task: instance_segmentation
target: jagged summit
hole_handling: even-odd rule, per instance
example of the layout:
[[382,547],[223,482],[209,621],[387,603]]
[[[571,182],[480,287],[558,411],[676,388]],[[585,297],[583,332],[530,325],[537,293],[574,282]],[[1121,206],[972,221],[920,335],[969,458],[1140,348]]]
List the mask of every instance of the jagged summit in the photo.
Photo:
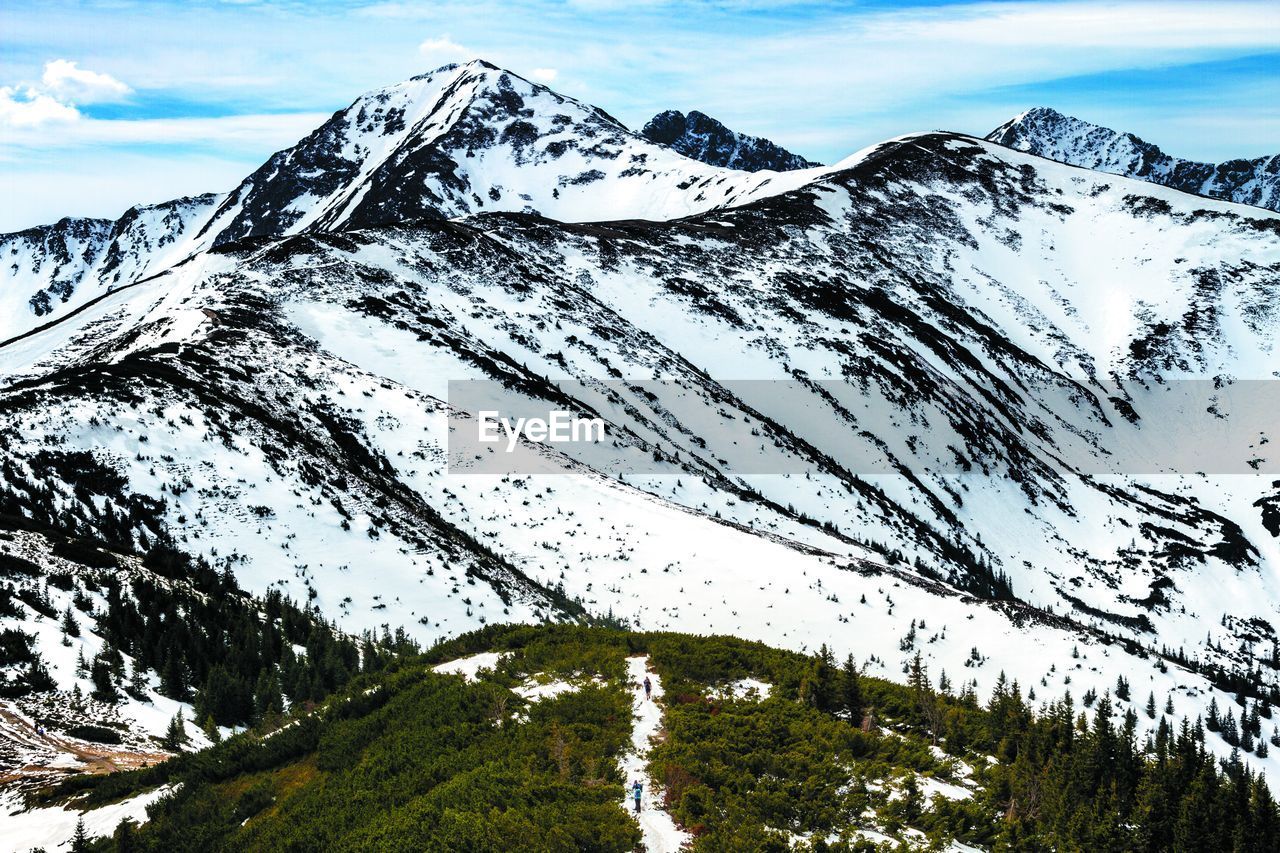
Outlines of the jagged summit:
[[365,94],[296,145],[273,156],[230,195],[206,228],[218,244],[248,237],[292,233],[308,229],[360,228],[497,211],[528,212],[559,220],[670,219],[737,202],[768,180],[698,163],[631,132],[609,114],[479,59],[463,65],[448,65],[430,73]]
[[1238,159],[1216,164],[1203,163],[1176,158],[1131,133],[1121,132],[1067,115],[1047,107],[1035,107],[1017,116],[986,135],[988,140],[1025,152],[1081,167],[1144,180],[1187,192],[1280,211],[1280,154],[1250,160]]
[[785,149],[769,140],[733,131],[717,120],[697,110],[685,114],[675,110],[669,110],[658,114],[645,125],[641,135],[655,142],[668,146],[686,156],[712,165],[754,172],[763,170],[786,171],[816,167],[820,165]]

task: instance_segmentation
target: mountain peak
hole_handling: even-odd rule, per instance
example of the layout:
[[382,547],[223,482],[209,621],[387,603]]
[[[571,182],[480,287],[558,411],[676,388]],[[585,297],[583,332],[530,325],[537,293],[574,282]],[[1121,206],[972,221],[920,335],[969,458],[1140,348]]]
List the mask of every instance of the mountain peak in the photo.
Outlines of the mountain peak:
[[[293,147],[277,153],[230,194],[203,231],[217,246],[251,237],[402,224],[492,212],[529,213],[565,221],[675,218],[734,203],[770,181],[701,164],[632,132],[602,109],[583,103],[480,59],[452,65],[362,95]],[[733,150],[773,158],[753,168],[796,168],[810,164],[762,140],[738,136],[714,122],[714,129],[737,140]],[[693,113],[698,130],[715,121]],[[733,160],[738,170],[752,168],[739,157]],[[789,186],[774,181],[769,191],[783,191]]]
[[1077,118],[1048,107],[1033,107],[1009,120],[987,135],[988,140],[1011,148],[1076,166],[1148,181],[1186,192],[1280,211],[1280,154],[1248,160],[1239,159],[1213,164],[1180,159],[1167,154],[1157,146],[1136,136]]
[[787,171],[808,168],[820,165],[788,151],[769,140],[733,131],[717,120],[697,110],[685,114],[675,110],[668,110],[658,114],[645,125],[641,134],[654,142],[668,146],[686,156],[712,165],[755,172],[764,170]]
[[503,71],[496,65],[481,58],[477,58],[464,62],[449,63],[410,78],[410,81],[427,79],[439,74],[456,71],[460,69],[496,71]]

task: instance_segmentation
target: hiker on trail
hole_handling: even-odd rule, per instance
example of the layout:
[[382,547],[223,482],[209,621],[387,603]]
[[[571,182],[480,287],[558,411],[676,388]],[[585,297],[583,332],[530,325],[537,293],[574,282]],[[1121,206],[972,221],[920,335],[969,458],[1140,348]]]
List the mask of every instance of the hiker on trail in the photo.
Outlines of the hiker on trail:
[[643,789],[642,782],[638,779],[633,782],[632,789],[632,795],[634,799],[634,807],[637,814],[641,811],[641,802]]
[[646,675],[643,681],[643,685],[645,692],[646,699],[651,698],[652,684],[650,678]]

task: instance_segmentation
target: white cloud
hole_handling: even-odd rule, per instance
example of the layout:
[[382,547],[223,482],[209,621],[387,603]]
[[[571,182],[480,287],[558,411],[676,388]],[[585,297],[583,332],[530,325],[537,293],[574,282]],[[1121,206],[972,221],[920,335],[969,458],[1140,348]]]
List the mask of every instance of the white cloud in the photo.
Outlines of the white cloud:
[[110,75],[79,68],[75,61],[57,59],[46,63],[40,83],[27,86],[0,86],[0,127],[8,131],[32,129],[54,124],[66,124],[76,122],[82,118],[76,104],[86,104],[119,101],[133,91],[130,87]]
[[425,58],[444,64],[452,62],[464,62],[477,58],[476,52],[453,41],[447,34],[441,37],[426,39],[418,45],[418,53]]
[[129,86],[110,75],[79,68],[77,62],[63,59],[57,59],[46,63],[42,77],[42,87],[50,95],[64,102],[75,104],[87,104],[120,101],[133,91]]
[[555,81],[559,74],[558,70],[554,68],[534,68],[529,75],[532,80],[544,84],[550,84]]
[[75,108],[30,88],[20,91],[17,87],[3,86],[0,90],[0,127],[8,129],[22,129],[39,127],[49,124],[74,122],[81,117]]

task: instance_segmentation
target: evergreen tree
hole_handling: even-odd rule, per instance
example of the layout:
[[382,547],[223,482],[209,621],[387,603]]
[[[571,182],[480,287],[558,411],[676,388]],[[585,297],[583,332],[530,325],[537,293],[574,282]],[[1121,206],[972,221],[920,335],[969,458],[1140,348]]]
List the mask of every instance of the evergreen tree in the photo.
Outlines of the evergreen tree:
[[102,655],[96,656],[91,667],[91,680],[93,685],[92,698],[101,702],[114,703],[120,698],[108,661]]
[[136,849],[134,834],[133,824],[127,820],[121,820],[116,829],[113,835],[113,853],[133,853]]
[[266,719],[283,712],[284,705],[279,686],[274,673],[268,670],[263,670],[259,675],[254,694],[254,709],[257,719]]
[[149,688],[149,680],[146,671],[139,661],[135,660],[133,664],[128,691],[133,697],[141,699],[147,695]]
[[71,607],[67,607],[63,615],[61,625],[63,633],[70,637],[80,637],[80,629],[77,621],[72,611]]
[[204,733],[211,743],[215,744],[221,742],[221,733],[212,715],[206,717],[202,727]]
[[810,701],[818,710],[829,711],[835,709],[836,693],[836,668],[832,651],[823,643],[814,665],[811,681]]
[[186,675],[179,654],[171,647],[166,653],[161,674],[161,692],[168,697],[179,700],[185,700],[188,696],[188,691]]
[[72,836],[70,850],[74,853],[89,853],[91,848],[84,824],[82,816],[77,821],[73,837]]
[[185,729],[185,724],[180,710],[171,720],[162,742],[165,749],[171,752],[180,752],[189,741]]
[[850,652],[847,656],[842,669],[841,692],[841,707],[849,716],[850,721],[856,726],[860,726],[862,722],[864,701],[860,681],[860,676],[853,656]]

